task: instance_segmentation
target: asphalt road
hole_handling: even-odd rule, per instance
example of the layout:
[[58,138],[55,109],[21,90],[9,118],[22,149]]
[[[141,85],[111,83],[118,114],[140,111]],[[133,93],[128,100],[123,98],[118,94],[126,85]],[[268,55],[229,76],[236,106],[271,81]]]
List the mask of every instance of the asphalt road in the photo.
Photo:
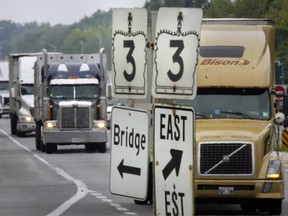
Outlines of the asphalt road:
[[[60,147],[57,153],[48,155],[39,151],[35,150],[35,145],[34,136],[23,137],[11,136],[9,119],[0,119],[0,216],[29,216],[34,215],[38,216],[47,215],[80,216],[130,215],[149,216],[153,215],[153,205],[135,205],[133,199],[110,194],[109,185],[110,159],[110,149],[108,143],[108,150],[105,154],[85,152],[84,146],[68,146]],[[252,215],[242,213],[239,205],[212,205],[196,206],[197,211],[195,215]],[[283,210],[282,215],[288,215],[288,189],[286,185],[286,198],[283,204]],[[253,215],[266,215],[268,214],[258,212]],[[286,168],[286,184],[288,177],[288,168]]]

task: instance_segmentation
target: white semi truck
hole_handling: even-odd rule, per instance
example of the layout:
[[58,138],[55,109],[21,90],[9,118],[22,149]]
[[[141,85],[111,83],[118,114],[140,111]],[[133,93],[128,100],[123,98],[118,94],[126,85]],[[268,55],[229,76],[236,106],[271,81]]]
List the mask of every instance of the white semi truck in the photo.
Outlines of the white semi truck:
[[2,116],[8,114],[9,116],[9,65],[8,61],[4,60],[2,61],[0,61],[0,118],[2,118]]
[[35,83],[34,90],[34,118],[36,122],[36,127],[35,144],[37,149],[47,153],[52,153],[57,151],[57,145],[85,145],[85,149],[89,151],[98,151],[102,153],[106,152],[107,132],[106,124],[107,120],[107,114],[106,85],[104,68],[105,56],[102,52],[100,55],[94,54],[88,55],[50,54],[43,50],[43,54],[38,56],[34,76]]
[[23,136],[27,134],[35,131],[35,123],[33,118],[31,114],[31,109],[33,109],[34,103],[34,92],[33,94],[34,86],[34,65],[36,61],[36,53],[27,53],[25,54],[13,54],[9,55],[9,83],[10,95],[9,99],[10,103],[10,121],[11,133],[12,135]]

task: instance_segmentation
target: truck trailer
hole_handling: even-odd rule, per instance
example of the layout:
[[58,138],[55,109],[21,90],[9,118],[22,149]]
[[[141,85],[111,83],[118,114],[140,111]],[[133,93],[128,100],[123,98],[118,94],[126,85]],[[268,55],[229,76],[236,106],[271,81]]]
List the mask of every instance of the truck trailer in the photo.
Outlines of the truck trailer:
[[214,202],[233,203],[239,203],[244,211],[252,212],[257,210],[267,212],[274,215],[280,215],[282,210],[282,201],[284,197],[284,169],[281,156],[277,150],[277,145],[279,137],[277,131],[278,125],[282,123],[284,114],[276,113],[274,106],[274,26],[273,20],[261,19],[203,19],[201,32],[198,81],[197,95],[193,101],[182,101],[181,103],[194,107],[196,115],[196,139],[194,149],[194,194],[196,203]]
[[104,54],[97,55],[95,54],[88,55],[80,54],[67,55],[59,54],[49,54],[44,50],[42,55],[38,56],[35,68],[34,78],[35,82],[34,97],[34,118],[36,122],[36,127],[35,144],[37,149],[47,153],[52,153],[57,151],[57,145],[85,145],[85,149],[89,151],[98,151],[102,153],[106,153],[107,131],[106,125],[107,121],[107,101],[105,95],[106,86],[104,72]]
[[18,54],[13,54],[9,55],[9,83],[10,95],[9,99],[10,103],[10,126],[12,135],[23,136],[32,132],[35,132],[35,122],[31,114],[34,104],[34,92],[33,94],[34,86],[34,65],[36,61],[36,57],[37,53],[22,53]]

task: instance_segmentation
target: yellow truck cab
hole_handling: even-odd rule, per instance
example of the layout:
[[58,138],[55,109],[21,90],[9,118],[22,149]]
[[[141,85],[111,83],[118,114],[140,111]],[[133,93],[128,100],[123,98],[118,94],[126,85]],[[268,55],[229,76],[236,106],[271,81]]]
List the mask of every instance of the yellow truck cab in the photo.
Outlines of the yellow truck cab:
[[270,214],[277,215],[281,214],[284,195],[284,175],[281,157],[277,151],[277,124],[283,120],[281,114],[276,115],[274,107],[274,22],[266,19],[204,19],[202,23],[201,38],[200,43],[198,85],[196,98],[191,102],[196,114],[196,133],[194,171],[194,193],[196,202],[212,202],[239,203],[244,211],[266,211]]

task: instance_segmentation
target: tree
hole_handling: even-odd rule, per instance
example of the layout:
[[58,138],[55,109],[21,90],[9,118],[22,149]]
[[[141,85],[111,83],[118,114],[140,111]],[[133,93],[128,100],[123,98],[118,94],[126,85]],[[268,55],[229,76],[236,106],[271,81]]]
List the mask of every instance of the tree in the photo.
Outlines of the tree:
[[234,12],[234,7],[232,2],[229,0],[213,0],[213,1],[207,9],[206,13],[204,13],[204,17],[211,18],[221,18],[228,17],[226,18],[233,17],[234,17],[233,10]]

